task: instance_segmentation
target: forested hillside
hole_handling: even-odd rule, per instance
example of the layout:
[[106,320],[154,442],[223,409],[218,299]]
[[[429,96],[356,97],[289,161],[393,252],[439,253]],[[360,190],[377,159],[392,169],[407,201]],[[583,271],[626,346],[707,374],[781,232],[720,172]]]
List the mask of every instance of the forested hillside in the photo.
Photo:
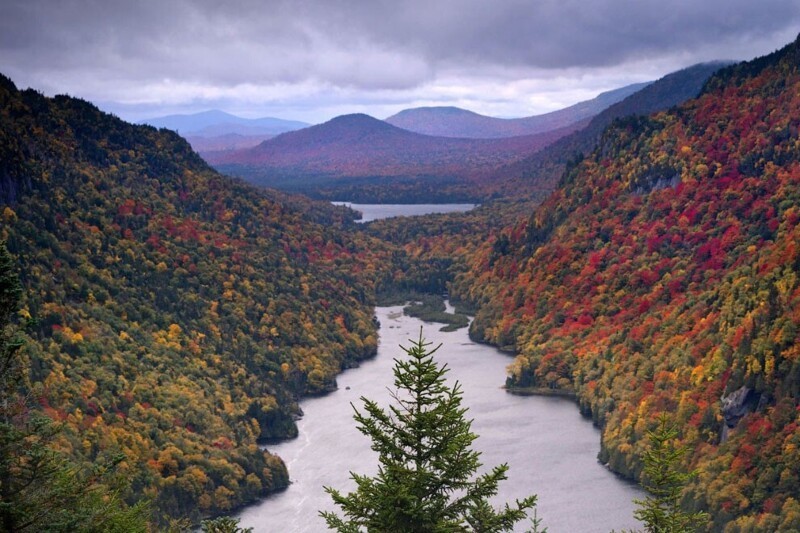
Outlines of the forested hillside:
[[369,231],[380,238],[403,246],[411,256],[426,262],[449,266],[450,274],[464,268],[476,245],[482,243],[493,233],[523,217],[554,190],[567,167],[580,161],[582,154],[591,152],[600,140],[603,132],[614,120],[665,110],[697,96],[708,78],[726,63],[716,62],[696,65],[670,74],[650,84],[600,113],[585,128],[562,138],[533,155],[515,163],[492,171],[480,178],[480,189],[486,197],[499,197],[470,212],[428,216],[411,219],[386,219],[368,224]]
[[123,452],[122,473],[132,482],[127,499],[151,498],[157,520],[217,514],[254,500],[288,483],[282,460],[259,449],[256,441],[294,435],[298,395],[328,391],[338,370],[376,352],[376,331],[371,308],[382,248],[379,243],[360,243],[336,228],[348,215],[338,208],[312,212],[306,201],[280,198],[214,172],[174,132],[127,124],[86,102],[64,96],[46,98],[33,90],[19,91],[9,79],[0,76],[0,236],[16,261],[24,292],[20,318],[26,326],[23,350],[31,369],[29,393],[46,414],[66,427],[59,448],[87,464]]
[[518,388],[559,389],[576,393],[582,409],[603,428],[601,459],[622,475],[638,477],[648,429],[654,429],[659,412],[671,413],[682,430],[680,439],[692,449],[687,467],[698,468],[701,474],[684,496],[687,507],[710,511],[714,531],[796,531],[800,527],[800,279],[800,40],[769,56],[723,69],[708,82],[701,96],[674,110],[645,118],[622,119],[605,132],[597,150],[568,170],[554,194],[524,222],[506,228],[475,254],[469,271],[459,274],[451,292],[480,309],[471,329],[473,337],[518,351],[507,385]]

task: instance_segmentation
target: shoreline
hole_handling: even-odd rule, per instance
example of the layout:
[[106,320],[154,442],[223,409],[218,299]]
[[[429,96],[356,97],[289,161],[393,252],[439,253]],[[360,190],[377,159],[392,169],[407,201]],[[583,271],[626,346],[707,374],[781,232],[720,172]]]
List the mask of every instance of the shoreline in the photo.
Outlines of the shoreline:
[[545,387],[523,387],[503,386],[507,393],[519,396],[534,396],[557,397],[567,398],[573,400],[577,400],[577,395],[574,391],[559,389],[553,389]]

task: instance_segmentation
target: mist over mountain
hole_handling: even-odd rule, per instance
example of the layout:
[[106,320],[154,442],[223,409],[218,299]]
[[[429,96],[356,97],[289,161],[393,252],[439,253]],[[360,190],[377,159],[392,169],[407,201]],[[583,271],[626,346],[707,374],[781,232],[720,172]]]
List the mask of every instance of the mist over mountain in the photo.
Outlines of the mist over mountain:
[[195,151],[202,156],[215,152],[222,152],[236,150],[240,150],[253,147],[276,136],[269,134],[245,135],[234,133],[227,133],[215,136],[206,136],[188,135],[185,137]]
[[216,109],[193,114],[181,114],[156,117],[142,121],[140,123],[175,131],[187,139],[195,151],[201,153],[236,150],[249,148],[282,133],[308,127],[308,123],[267,117],[254,119],[245,119]]

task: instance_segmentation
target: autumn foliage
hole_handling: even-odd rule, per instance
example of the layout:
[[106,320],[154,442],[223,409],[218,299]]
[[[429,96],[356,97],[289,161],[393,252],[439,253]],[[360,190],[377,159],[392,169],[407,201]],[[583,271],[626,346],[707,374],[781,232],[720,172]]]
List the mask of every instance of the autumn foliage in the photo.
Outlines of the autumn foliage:
[[[645,436],[661,412],[673,412],[679,422],[681,441],[693,450],[686,462],[701,473],[684,495],[687,509],[709,511],[715,531],[734,526],[747,530],[790,530],[800,527],[800,406],[800,279],[800,41],[770,56],[727,68],[711,78],[701,96],[676,109],[650,117],[622,119],[607,130],[595,152],[567,172],[553,195],[525,220],[500,231],[474,254],[468,271],[458,275],[452,292],[480,308],[471,331],[477,339],[513,348],[520,354],[510,369],[510,386],[561,389],[576,392],[582,409],[603,428],[601,460],[626,476],[639,477]],[[724,412],[722,398],[739,391],[740,403]]]
[[[132,482],[128,500],[152,498],[159,520],[220,514],[286,485],[288,476],[280,459],[260,449],[257,443],[293,435],[298,396],[329,391],[339,370],[375,353],[377,331],[370,312],[376,294],[396,289],[443,291],[477,310],[471,336],[516,351],[508,386],[570,392],[603,431],[601,460],[623,475],[638,478],[648,435],[663,412],[671,412],[679,427],[678,444],[688,446],[685,469],[700,472],[682,495],[686,511],[708,511],[712,530],[777,531],[800,529],[800,91],[800,41],[774,54],[722,70],[708,81],[700,97],[668,112],[616,120],[589,156],[545,165],[547,172],[566,167],[558,188],[539,209],[524,201],[499,202],[470,214],[429,217],[423,222],[378,222],[365,231],[352,230],[343,211],[251,187],[212,171],[175,133],[125,123],[82,101],[63,96],[50,99],[0,78],[0,236],[16,260],[25,292],[19,320],[26,324],[24,357],[30,362],[32,391],[42,412],[66,427],[59,449],[86,464],[122,452],[128,459],[119,466]],[[335,172],[366,179],[393,176],[404,161],[385,160],[386,170],[375,174],[364,161],[336,159]],[[410,195],[426,193],[437,183],[414,171],[416,181],[398,183]],[[463,154],[442,150],[440,162],[448,172],[462,164]],[[496,161],[479,158],[472,162],[494,168]],[[307,152],[280,156],[306,160]]]
[[66,426],[60,448],[78,461],[93,462],[121,452],[127,459],[119,466],[132,485],[127,500],[152,499],[159,522],[178,517],[198,518],[231,510],[286,485],[289,479],[281,459],[260,449],[257,442],[294,435],[297,397],[333,388],[336,373],[376,350],[376,331],[371,308],[381,246],[358,242],[335,228],[344,218],[339,210],[317,207],[312,214],[301,202],[264,192],[213,172],[175,133],[127,124],[81,100],[60,96],[50,100],[32,90],[18,91],[7,78],[0,78],[0,240],[6,240],[24,287],[21,318],[27,325],[24,353],[30,362],[32,393],[44,414]]

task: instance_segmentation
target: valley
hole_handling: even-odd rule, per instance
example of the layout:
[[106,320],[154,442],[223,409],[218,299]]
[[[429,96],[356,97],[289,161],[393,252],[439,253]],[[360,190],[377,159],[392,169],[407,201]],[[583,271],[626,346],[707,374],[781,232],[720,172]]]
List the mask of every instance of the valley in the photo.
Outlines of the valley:
[[[255,146],[198,152],[172,130],[128,123],[77,97],[44,95],[0,75],[0,239],[9,253],[23,292],[2,330],[3,352],[12,354],[24,378],[3,393],[25,416],[2,411],[4,427],[22,431],[33,412],[58,424],[51,451],[88,469],[113,460],[126,484],[118,491],[125,506],[147,501],[149,528],[186,530],[207,518],[238,513],[245,527],[295,529],[287,498],[309,499],[308,515],[321,507],[316,498],[331,466],[339,480],[366,462],[324,445],[346,423],[362,388],[377,396],[389,384],[372,372],[393,357],[385,352],[421,323],[393,306],[420,299],[425,305],[408,313],[433,313],[445,293],[462,315],[474,316],[468,331],[436,332],[465,394],[487,464],[510,461],[514,492],[540,494],[540,515],[553,532],[634,527],[632,498],[643,495],[631,482],[641,482],[649,436],[664,412],[678,425],[677,443],[689,450],[681,469],[697,471],[680,497],[683,510],[708,512],[708,531],[794,531],[800,527],[800,55],[800,40],[752,61],[703,63],[623,91],[586,116],[568,110],[542,132],[480,138],[440,135],[447,122],[437,120],[438,136],[406,130],[364,114],[346,114],[317,125],[268,123],[285,130]],[[389,218],[388,204],[404,204],[405,214],[426,204],[457,204],[443,212]],[[360,222],[355,209],[328,201],[383,205]],[[573,397],[513,396],[500,388]],[[316,438],[324,444],[295,464]],[[545,422],[556,429],[539,442]],[[3,282],[3,303],[14,296]],[[571,521],[584,510],[590,522]]]
[[[352,488],[349,472],[374,474],[376,459],[367,439],[352,425],[352,404],[361,409],[361,396],[388,404],[392,361],[398,354],[398,345],[404,345],[422,329],[426,337],[435,344],[442,343],[440,360],[451,368],[449,381],[462,383],[474,430],[479,436],[475,446],[482,453],[481,460],[487,467],[506,462],[510,465],[509,476],[496,500],[501,502],[523,497],[534,485],[539,496],[538,513],[550,533],[607,533],[615,528],[638,526],[633,516],[633,499],[644,497],[638,486],[615,476],[595,460],[599,447],[599,435],[589,420],[581,416],[571,401],[555,398],[510,396],[501,387],[511,356],[470,340],[466,328],[447,333],[438,331],[442,324],[426,322],[403,315],[402,306],[375,308],[380,325],[378,353],[375,358],[337,377],[338,389],[329,395],[301,401],[304,417],[299,422],[298,438],[269,447],[286,460],[291,480],[290,488],[240,512],[241,525],[259,531],[274,529],[310,533],[324,529],[324,521],[315,516],[318,510],[334,510],[333,502],[322,489],[322,485]],[[518,532],[526,529],[529,524],[521,523]]]

